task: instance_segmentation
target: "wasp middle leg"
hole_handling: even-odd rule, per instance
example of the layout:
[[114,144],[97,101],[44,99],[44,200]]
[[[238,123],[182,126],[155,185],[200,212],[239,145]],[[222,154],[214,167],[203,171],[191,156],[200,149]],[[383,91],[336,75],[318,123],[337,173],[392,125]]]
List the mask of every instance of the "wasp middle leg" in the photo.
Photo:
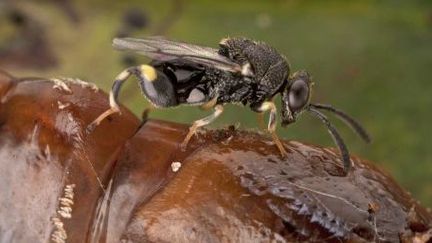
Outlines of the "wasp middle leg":
[[181,149],[184,150],[186,149],[187,145],[194,134],[196,133],[197,129],[201,127],[209,124],[219,117],[222,114],[223,110],[223,106],[219,104],[220,105],[215,105],[214,108],[215,109],[214,113],[206,117],[199,120],[196,120],[193,124],[189,129],[189,131],[182,143],[181,145]]
[[268,125],[267,129],[271,135],[273,140],[275,144],[281,152],[282,156],[286,156],[288,154],[287,153],[282,143],[278,137],[276,133],[276,127],[277,123],[276,118],[277,111],[276,107],[274,103],[270,101],[267,101],[262,103],[262,104],[258,109],[259,112],[263,112],[270,111]]

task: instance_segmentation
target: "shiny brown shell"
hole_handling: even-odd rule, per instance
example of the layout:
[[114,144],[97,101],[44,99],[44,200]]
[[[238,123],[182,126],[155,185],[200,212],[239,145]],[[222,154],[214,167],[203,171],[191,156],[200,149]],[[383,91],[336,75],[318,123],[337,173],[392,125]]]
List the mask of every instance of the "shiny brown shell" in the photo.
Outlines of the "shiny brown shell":
[[142,122],[122,107],[122,115],[114,115],[90,133],[85,132],[87,125],[108,107],[107,96],[94,86],[77,79],[17,79],[0,72],[0,167],[0,242],[232,242],[295,242],[299,241],[322,242],[399,242],[430,241],[432,216],[390,177],[365,160],[353,157],[354,169],[347,177],[342,176],[341,160],[336,150],[292,141],[284,142],[289,154],[288,158],[281,158],[277,149],[267,137],[253,132],[239,131],[233,128],[201,132],[190,144],[186,152],[182,152],[179,146],[189,128],[185,125],[153,120]]

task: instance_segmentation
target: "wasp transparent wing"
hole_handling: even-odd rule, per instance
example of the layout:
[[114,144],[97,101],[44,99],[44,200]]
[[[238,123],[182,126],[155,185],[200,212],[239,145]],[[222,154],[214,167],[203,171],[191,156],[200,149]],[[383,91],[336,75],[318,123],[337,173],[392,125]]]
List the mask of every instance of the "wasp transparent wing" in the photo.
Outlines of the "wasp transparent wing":
[[192,44],[172,41],[159,37],[150,37],[148,38],[139,39],[133,38],[115,38],[113,41],[114,48],[120,50],[137,52],[155,60],[168,61],[176,59],[180,59],[231,72],[242,72],[242,66],[219,54],[217,49],[208,47],[204,47]]

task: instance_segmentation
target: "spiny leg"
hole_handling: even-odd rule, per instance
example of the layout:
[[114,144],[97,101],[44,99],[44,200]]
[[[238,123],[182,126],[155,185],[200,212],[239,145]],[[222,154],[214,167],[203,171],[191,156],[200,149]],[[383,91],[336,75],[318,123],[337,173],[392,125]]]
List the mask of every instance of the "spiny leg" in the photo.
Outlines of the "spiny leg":
[[120,90],[122,85],[131,75],[135,75],[141,80],[146,80],[150,82],[154,81],[157,76],[156,72],[154,68],[148,65],[140,65],[142,66],[132,67],[127,69],[120,73],[116,78],[111,89],[109,97],[110,108],[97,117],[87,128],[87,131],[91,132],[97,126],[106,118],[111,115],[115,113],[121,113],[118,103],[118,98]]
[[268,102],[263,102],[263,104],[259,107],[258,111],[264,112],[269,110],[270,111],[268,125],[267,129],[271,135],[273,140],[275,144],[281,152],[282,156],[286,156],[288,154],[287,153],[282,143],[278,137],[276,133],[276,127],[277,123],[276,118],[277,111],[276,107],[274,103],[270,101],[266,101]]
[[199,120],[196,120],[193,124],[189,129],[189,131],[182,143],[181,145],[181,149],[184,150],[186,149],[187,145],[192,137],[196,132],[198,128],[209,124],[222,114],[223,110],[223,106],[221,105],[217,105],[213,107],[215,109],[214,113],[206,117]]

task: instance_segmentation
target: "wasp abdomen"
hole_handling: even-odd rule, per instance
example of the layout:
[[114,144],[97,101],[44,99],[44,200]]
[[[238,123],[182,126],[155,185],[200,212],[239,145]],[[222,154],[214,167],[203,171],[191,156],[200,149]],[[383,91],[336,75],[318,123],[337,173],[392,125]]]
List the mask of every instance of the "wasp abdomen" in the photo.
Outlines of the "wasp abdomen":
[[152,104],[158,107],[167,107],[174,106],[178,105],[175,89],[173,84],[166,74],[156,69],[155,70],[155,74],[154,79],[148,80],[143,77],[138,75],[139,79],[139,84],[143,93]]

